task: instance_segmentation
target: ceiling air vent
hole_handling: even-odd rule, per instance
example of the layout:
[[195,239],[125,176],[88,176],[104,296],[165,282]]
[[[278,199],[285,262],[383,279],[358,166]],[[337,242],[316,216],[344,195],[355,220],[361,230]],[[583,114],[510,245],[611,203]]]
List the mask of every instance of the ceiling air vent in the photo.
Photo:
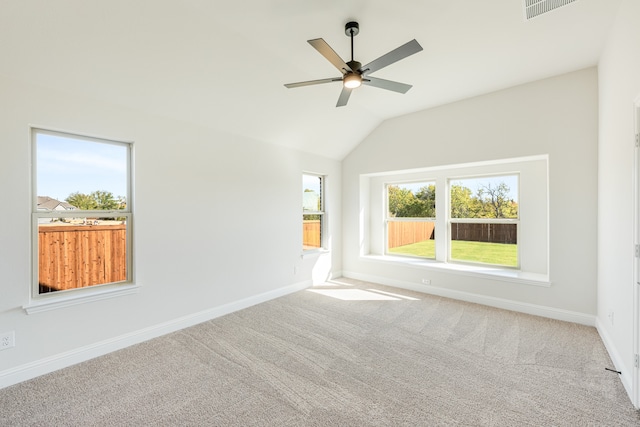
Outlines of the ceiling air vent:
[[525,19],[529,20],[546,13],[574,2],[578,0],[523,0],[524,3]]

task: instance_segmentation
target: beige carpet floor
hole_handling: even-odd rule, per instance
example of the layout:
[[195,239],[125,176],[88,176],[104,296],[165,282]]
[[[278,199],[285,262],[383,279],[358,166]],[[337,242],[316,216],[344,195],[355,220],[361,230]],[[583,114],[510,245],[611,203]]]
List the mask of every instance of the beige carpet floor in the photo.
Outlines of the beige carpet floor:
[[617,375],[604,369],[613,366],[594,328],[345,279],[296,293],[7,388],[0,390],[0,426],[452,426],[640,426],[640,417],[630,402]]

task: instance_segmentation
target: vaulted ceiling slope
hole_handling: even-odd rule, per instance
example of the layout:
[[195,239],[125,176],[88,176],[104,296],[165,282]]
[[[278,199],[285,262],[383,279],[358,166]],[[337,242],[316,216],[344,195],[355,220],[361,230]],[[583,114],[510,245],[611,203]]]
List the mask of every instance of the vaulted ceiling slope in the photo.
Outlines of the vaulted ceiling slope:
[[[397,3],[386,0],[256,0],[235,2],[211,0],[0,0],[0,75],[133,108],[341,160],[383,120],[538,79],[596,65],[605,40],[621,1],[617,0],[580,0],[528,21],[524,19],[523,0],[405,0]],[[355,39],[356,60],[366,63],[415,38],[425,50],[377,72],[374,76],[414,85],[405,95],[367,86],[355,90],[346,107],[335,108],[341,85],[336,83],[292,89],[284,88],[284,83],[338,76],[336,69],[306,42],[310,39],[324,38],[345,61],[350,59],[350,42],[344,31],[345,22],[353,20],[360,22],[360,33]]]

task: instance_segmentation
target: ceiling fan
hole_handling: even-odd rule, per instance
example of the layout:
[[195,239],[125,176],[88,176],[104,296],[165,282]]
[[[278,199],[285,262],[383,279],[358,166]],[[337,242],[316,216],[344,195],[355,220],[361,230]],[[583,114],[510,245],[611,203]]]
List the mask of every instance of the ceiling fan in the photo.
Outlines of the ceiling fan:
[[343,82],[343,87],[335,107],[345,106],[353,90],[363,84],[405,94],[412,86],[407,84],[373,77],[368,75],[398,61],[423,50],[420,44],[414,39],[363,66],[360,62],[354,60],[353,49],[353,39],[359,32],[359,24],[355,22],[348,22],[345,26],[345,34],[351,38],[351,58],[350,62],[344,62],[332,48],[321,38],[307,41],[342,73],[341,77],[323,79],[294,83],[284,84],[288,88],[292,88],[334,82]]

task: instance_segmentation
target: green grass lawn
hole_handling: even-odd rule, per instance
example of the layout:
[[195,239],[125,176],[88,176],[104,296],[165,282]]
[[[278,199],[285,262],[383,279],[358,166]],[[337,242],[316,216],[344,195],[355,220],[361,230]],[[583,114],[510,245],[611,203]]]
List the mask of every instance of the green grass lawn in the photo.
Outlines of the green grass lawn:
[[435,240],[427,240],[424,241],[408,245],[401,246],[388,250],[389,253],[396,254],[416,256],[435,259]]
[[[507,244],[465,241],[452,241],[451,254],[451,258],[455,260],[464,261],[477,262],[517,267],[517,244]],[[435,258],[435,240],[425,241],[398,247],[389,250],[389,253],[416,256],[428,258]]]

